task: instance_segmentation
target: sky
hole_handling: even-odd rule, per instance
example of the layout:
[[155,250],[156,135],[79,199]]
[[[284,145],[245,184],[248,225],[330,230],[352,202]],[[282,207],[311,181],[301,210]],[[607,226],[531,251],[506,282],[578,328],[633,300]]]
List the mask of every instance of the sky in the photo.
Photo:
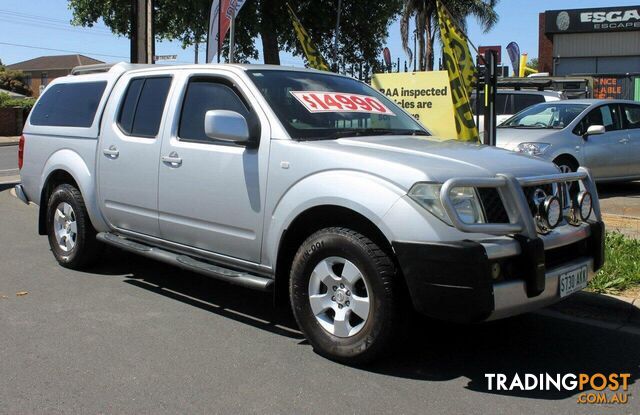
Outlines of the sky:
[[[0,59],[6,65],[40,56],[73,53],[80,53],[108,62],[126,61],[129,57],[129,42],[127,38],[115,36],[100,22],[92,28],[83,28],[71,26],[69,22],[72,16],[65,0],[1,0],[0,5]],[[530,58],[536,57],[538,52],[538,13],[548,10],[610,6],[638,5],[640,0],[501,0],[497,8],[500,19],[497,25],[488,33],[484,33],[473,18],[468,19],[468,34],[470,39],[476,46],[489,45],[500,45],[504,48],[510,41],[516,41],[523,53],[528,53]],[[177,55],[177,63],[194,63],[194,47],[183,49],[178,42],[156,42],[156,55]],[[406,58],[401,45],[399,24],[396,20],[389,28],[389,37],[386,43],[391,52],[393,61],[399,57],[403,62]],[[302,58],[280,53],[282,65],[304,66]],[[200,62],[203,62],[204,46],[200,48]],[[503,48],[503,61],[506,60],[506,53]],[[201,18],[208,19],[208,15]]]

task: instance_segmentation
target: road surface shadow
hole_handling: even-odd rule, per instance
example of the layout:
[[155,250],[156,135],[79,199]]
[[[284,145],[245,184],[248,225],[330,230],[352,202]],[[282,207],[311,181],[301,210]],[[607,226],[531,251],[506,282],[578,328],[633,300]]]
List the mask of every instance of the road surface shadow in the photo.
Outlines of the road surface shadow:
[[90,272],[105,275],[123,276],[126,283],[202,309],[255,327],[276,334],[303,341],[304,338],[298,329],[290,310],[285,307],[274,307],[272,295],[270,294],[236,286],[156,261],[125,252],[114,248],[107,247],[103,257],[106,258],[90,270]]
[[373,365],[367,369],[382,374],[431,381],[444,381],[464,376],[470,380],[465,388],[480,392],[538,399],[564,399],[582,391],[533,390],[527,391],[505,391],[489,390],[486,374],[505,373],[509,384],[516,373],[522,381],[527,373],[539,376],[548,373],[552,375],[609,373],[630,373],[630,385],[640,376],[640,336],[544,316],[533,313],[499,321],[475,325],[457,325],[425,320],[417,326],[413,339],[402,347],[402,353]]
[[[396,377],[434,382],[465,378],[469,379],[466,388],[479,392],[540,399],[565,399],[581,391],[503,391],[489,390],[485,373],[504,373],[510,381],[516,373],[523,379],[525,374],[558,374],[631,373],[630,385],[640,376],[640,336],[586,325],[535,314],[527,314],[505,320],[475,325],[462,325],[439,322],[417,316],[410,316],[410,333],[398,341],[393,352],[373,364],[353,369]],[[109,253],[109,262],[104,262],[91,271],[103,275],[123,275],[126,283],[272,333],[294,339],[304,340],[289,309],[275,307],[270,294],[237,287],[113,248]]]
[[599,199],[606,199],[615,197],[619,197],[640,198],[640,181],[636,181],[632,182],[610,183],[603,184],[603,183],[597,185]]

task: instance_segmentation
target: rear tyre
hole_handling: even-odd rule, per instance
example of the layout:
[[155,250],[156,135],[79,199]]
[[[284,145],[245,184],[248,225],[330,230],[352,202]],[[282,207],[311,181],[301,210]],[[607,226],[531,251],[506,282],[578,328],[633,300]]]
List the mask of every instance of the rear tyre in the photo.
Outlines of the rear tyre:
[[330,359],[350,364],[361,364],[377,358],[389,348],[399,327],[400,295],[396,283],[394,263],[380,247],[363,235],[349,229],[335,227],[321,230],[313,234],[304,242],[294,257],[290,281],[290,296],[294,315],[300,328],[316,352]]
[[96,240],[96,232],[91,223],[80,191],[70,184],[62,184],[54,189],[48,200],[46,223],[49,243],[54,256],[60,265],[72,269],[80,269],[88,266],[96,262],[100,255],[102,245]]

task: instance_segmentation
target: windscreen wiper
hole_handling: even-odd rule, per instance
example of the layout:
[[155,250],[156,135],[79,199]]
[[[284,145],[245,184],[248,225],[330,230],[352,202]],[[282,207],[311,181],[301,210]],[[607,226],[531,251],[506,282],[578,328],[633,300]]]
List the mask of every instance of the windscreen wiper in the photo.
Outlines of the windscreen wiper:
[[430,134],[424,130],[414,129],[395,129],[373,128],[363,128],[359,129],[346,129],[337,131],[326,138],[338,139],[336,138],[353,137],[375,135],[418,135],[429,136]]

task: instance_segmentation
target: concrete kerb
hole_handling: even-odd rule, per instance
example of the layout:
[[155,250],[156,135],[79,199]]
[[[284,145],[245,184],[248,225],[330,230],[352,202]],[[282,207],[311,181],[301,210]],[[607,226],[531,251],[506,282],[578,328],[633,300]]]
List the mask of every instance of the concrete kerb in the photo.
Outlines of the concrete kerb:
[[12,136],[8,137],[0,137],[0,147],[5,146],[11,146],[18,145],[20,137],[18,136]]

